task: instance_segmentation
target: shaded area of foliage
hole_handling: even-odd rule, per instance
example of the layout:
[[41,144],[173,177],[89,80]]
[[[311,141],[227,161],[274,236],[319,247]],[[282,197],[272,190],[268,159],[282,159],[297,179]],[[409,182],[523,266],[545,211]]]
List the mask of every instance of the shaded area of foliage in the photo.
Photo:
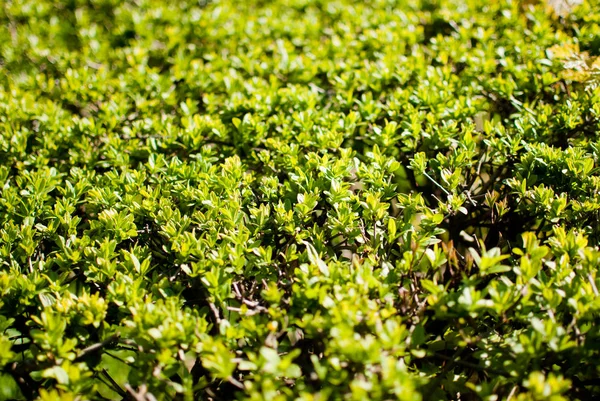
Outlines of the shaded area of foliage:
[[157,0],[73,0],[61,2],[24,0],[0,2],[0,399],[255,400],[588,399],[600,393],[598,309],[600,213],[599,141],[600,91],[596,87],[596,58],[600,53],[600,5],[592,1],[554,14],[541,2],[342,0],[168,2]]

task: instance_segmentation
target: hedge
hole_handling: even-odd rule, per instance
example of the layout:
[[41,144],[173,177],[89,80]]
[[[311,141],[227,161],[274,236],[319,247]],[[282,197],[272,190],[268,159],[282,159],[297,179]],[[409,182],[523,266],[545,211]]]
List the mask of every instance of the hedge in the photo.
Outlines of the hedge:
[[600,275],[600,88],[600,3],[572,1],[380,0],[173,1],[155,0],[7,0],[0,3],[0,400],[355,400],[585,400],[600,396]]

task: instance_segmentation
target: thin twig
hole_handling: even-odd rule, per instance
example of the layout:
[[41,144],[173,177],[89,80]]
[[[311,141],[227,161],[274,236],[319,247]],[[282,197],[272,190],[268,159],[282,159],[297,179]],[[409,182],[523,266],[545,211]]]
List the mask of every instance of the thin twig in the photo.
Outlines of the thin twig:
[[83,349],[76,358],[75,361],[79,361],[88,355],[98,351],[108,345],[117,341],[120,337],[120,333],[116,333],[103,341],[92,345],[88,347]]
[[127,397],[127,392],[123,390],[120,386],[110,375],[106,369],[102,369],[102,372],[104,376],[110,383],[113,388],[119,395],[123,397]]
[[518,386],[516,385],[514,386],[513,387],[508,395],[507,400],[505,401],[510,401],[512,397],[513,397],[515,393],[518,388]]
[[221,323],[221,320],[219,312],[214,303],[210,302],[209,305],[209,306],[213,313],[215,317],[217,325]]
[[451,361],[456,364],[462,366],[471,368],[484,373],[488,373],[499,376],[507,377],[511,377],[510,375],[503,371],[492,368],[488,368],[484,366],[478,364],[460,360],[456,360],[451,357],[438,353],[435,353],[434,356],[444,360]]

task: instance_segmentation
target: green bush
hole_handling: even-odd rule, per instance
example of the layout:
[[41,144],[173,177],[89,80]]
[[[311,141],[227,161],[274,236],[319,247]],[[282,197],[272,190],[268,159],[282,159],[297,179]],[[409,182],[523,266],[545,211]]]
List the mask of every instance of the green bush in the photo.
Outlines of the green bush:
[[570,9],[569,2],[514,1],[281,0],[277,1],[49,0],[4,0],[0,6],[0,399],[251,400],[540,400],[589,399],[600,395],[599,252],[600,230],[600,4],[593,0]]

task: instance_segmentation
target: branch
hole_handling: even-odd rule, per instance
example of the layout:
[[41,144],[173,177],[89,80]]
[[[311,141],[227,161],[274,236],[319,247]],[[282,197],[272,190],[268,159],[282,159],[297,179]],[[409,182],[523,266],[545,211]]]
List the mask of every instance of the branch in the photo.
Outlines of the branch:
[[99,351],[108,345],[115,343],[120,337],[120,333],[116,333],[103,341],[92,345],[88,347],[83,349],[75,359],[75,361],[79,361],[89,355]]
[[490,374],[494,375],[509,378],[513,378],[509,374],[503,371],[492,368],[488,368],[484,366],[478,364],[465,361],[455,359],[439,353],[435,353],[434,356],[441,359],[452,362],[454,364],[470,368],[486,374]]

